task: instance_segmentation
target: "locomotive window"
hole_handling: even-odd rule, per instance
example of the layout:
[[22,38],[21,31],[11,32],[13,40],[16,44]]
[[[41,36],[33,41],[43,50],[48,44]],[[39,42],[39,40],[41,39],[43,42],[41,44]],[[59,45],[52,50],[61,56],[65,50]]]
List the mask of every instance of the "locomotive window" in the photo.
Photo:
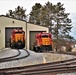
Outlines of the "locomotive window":
[[42,37],[47,38],[45,37],[49,37],[46,35],[42,35]]
[[15,32],[16,34],[21,33],[22,34],[24,32]]

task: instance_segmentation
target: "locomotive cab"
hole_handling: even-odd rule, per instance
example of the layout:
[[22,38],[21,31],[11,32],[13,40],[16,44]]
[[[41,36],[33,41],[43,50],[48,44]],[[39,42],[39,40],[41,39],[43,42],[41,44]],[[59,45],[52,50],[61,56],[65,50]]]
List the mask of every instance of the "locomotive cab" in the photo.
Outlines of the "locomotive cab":
[[10,44],[11,48],[14,48],[21,49],[25,47],[25,32],[23,30],[19,29],[14,29],[11,34],[11,46]]
[[50,33],[43,32],[43,33],[36,34],[36,38],[35,36],[36,40],[36,43],[33,48],[34,51],[39,52],[47,52],[52,51],[52,38]]

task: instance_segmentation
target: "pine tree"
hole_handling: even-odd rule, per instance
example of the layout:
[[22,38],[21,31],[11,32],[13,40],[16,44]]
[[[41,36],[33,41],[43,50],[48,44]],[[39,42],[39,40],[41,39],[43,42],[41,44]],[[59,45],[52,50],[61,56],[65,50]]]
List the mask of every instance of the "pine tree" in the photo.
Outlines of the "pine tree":
[[26,12],[26,10],[22,8],[24,7],[17,6],[17,8],[15,8],[14,12],[13,10],[9,10],[7,14],[6,12],[6,16],[15,18],[20,19],[22,20],[26,18],[25,10]]
[[[30,19],[31,17],[30,22],[31,22],[35,24],[43,25],[44,26],[48,27],[50,32],[53,36],[53,38],[54,40],[52,41],[55,41],[56,50],[58,49],[56,48],[60,45],[63,45],[66,44],[66,41],[65,40],[70,39],[74,39],[68,34],[71,32],[72,26],[71,22],[72,22],[70,18],[69,17],[70,13],[66,13],[65,10],[66,9],[62,6],[65,4],[62,4],[59,2],[56,4],[55,5],[51,3],[49,1],[44,5],[42,7],[42,5],[38,3],[40,7],[37,6],[37,2],[35,5],[35,7],[34,5],[30,14]],[[64,43],[64,44],[62,44],[63,42],[61,42],[61,40],[65,42]]]
[[40,24],[40,20],[38,16],[40,15],[40,10],[42,6],[40,3],[36,3],[32,8],[32,11],[30,13],[31,17],[30,15],[29,22],[35,24]]
[[32,7],[32,10],[30,14],[30,22],[36,24],[43,25],[47,27],[49,27],[49,31],[53,34],[54,38],[58,39],[59,38],[68,38],[66,37],[67,35],[70,36],[68,35],[71,30],[72,27],[71,22],[71,18],[70,20],[68,16],[71,15],[69,13],[65,13],[65,8],[63,8],[63,4],[60,3],[60,2],[55,5],[51,4],[53,3],[47,2],[43,7],[42,5],[38,3],[34,4],[36,5]]

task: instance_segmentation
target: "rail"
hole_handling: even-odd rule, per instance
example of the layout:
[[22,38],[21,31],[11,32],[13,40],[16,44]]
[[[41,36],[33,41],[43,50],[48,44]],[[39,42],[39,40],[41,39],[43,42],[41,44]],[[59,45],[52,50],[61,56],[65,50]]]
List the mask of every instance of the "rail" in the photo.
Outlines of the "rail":
[[[72,59],[61,61],[54,62],[41,64],[33,65],[20,67],[16,67],[3,69],[0,69],[0,75],[44,75],[44,74],[48,75],[49,73],[49,75],[54,74],[66,73],[69,72],[67,73],[76,72],[76,58],[74,58]],[[29,57],[29,52],[28,55]]]
[[19,49],[15,49],[18,50],[19,54],[18,54],[15,56],[5,58],[1,58],[0,61],[0,63],[10,61],[22,59],[27,57],[31,54],[25,49],[22,49],[27,52],[27,55],[20,57],[18,57],[21,53]]

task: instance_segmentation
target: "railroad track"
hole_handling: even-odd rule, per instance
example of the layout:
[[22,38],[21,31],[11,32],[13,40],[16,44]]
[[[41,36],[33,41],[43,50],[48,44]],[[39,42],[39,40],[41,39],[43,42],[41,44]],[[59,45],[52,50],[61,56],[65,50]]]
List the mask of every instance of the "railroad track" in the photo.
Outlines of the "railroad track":
[[68,73],[72,72],[76,72],[76,66],[69,66],[65,67],[67,66],[62,67],[58,66],[59,67],[56,66],[54,67],[47,68],[49,67],[45,68],[35,69],[31,70],[33,69],[29,70],[24,70],[20,71],[22,70],[18,71],[20,70],[16,71],[17,70],[10,72],[11,71],[5,72],[0,72],[0,75],[30,75],[43,74],[47,73],[52,74],[50,73],[54,74],[52,73],[56,74],[61,73],[65,73],[70,72]]
[[[10,68],[4,69],[0,69],[0,73],[2,74],[9,75],[18,75],[16,74],[21,75],[28,75],[37,74],[48,73],[52,73],[50,72],[55,73],[60,73],[58,72],[63,73],[69,72],[73,71],[71,72],[76,71],[76,62],[74,60],[76,60],[76,58],[74,59],[71,59],[66,61],[60,62],[62,61],[49,63],[43,64],[35,65],[20,67]],[[72,63],[69,62],[70,60],[71,62]],[[73,60],[73,62],[71,61]],[[68,62],[70,63],[67,63]]]
[[70,72],[68,73],[72,72],[76,72],[76,58],[71,59],[62,61],[60,61],[54,62],[41,64],[35,65],[26,66],[22,67],[17,67],[4,69],[0,69],[0,75],[44,75],[44,74],[48,75],[61,73],[65,73]]
[[18,50],[20,49],[16,49],[18,52],[19,53],[13,56],[4,58],[0,58],[0,62],[2,60],[10,59],[18,56],[22,53]]
[[5,62],[16,60],[22,59],[27,57],[31,54],[25,49],[21,49],[23,50],[28,54],[21,57],[19,57],[21,53],[22,52],[18,49],[16,49],[18,52],[18,54],[14,56],[3,58],[0,59],[0,63]]

